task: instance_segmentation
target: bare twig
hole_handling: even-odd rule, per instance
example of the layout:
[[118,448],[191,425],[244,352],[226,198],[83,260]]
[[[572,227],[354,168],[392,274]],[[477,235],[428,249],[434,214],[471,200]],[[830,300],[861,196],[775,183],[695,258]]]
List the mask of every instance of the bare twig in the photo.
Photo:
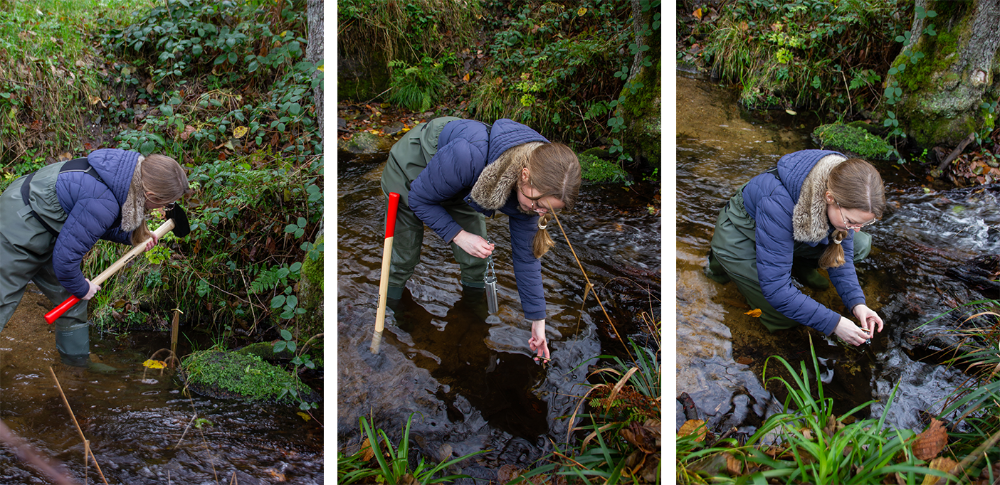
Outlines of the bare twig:
[[109,485],[101,470],[96,458],[87,445],[88,442],[79,425],[57,378],[51,366],[50,368],[50,372],[53,378],[65,405],[79,434],[85,445],[85,459],[87,452],[93,460],[96,468],[101,478],[105,485]]
[[20,460],[33,466],[39,470],[57,485],[78,485],[78,482],[74,481],[67,476],[57,470],[51,465],[29,445],[14,433],[0,419],[0,442],[6,443]]
[[942,161],[938,167],[938,170],[942,170],[946,167],[963,152],[967,145],[974,141],[975,137],[975,133],[972,133],[966,138]]

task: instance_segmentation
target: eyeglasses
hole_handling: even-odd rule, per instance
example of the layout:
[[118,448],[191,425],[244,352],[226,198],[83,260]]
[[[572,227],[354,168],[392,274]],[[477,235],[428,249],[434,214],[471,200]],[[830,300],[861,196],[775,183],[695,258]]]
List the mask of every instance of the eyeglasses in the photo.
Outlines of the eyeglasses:
[[872,224],[877,220],[874,217],[871,221],[863,223],[857,223],[851,222],[845,217],[839,202],[835,201],[837,205],[841,215],[845,227],[851,229],[860,229]]
[[528,196],[524,193],[522,185],[518,183],[518,189],[522,196],[531,201],[532,201],[530,206],[531,210],[536,210],[537,207],[536,202],[545,196],[531,197]]

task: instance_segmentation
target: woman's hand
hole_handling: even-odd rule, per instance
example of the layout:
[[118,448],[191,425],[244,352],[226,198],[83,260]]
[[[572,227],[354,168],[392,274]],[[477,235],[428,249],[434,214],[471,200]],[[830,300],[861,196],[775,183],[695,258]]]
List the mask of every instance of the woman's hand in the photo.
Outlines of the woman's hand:
[[147,251],[157,244],[159,238],[155,233],[151,233],[151,238],[146,242],[145,249]]
[[88,279],[86,279],[87,283],[88,283],[89,287],[87,294],[81,300],[90,300],[96,293],[96,292],[100,290],[100,286],[93,283]]
[[475,257],[483,259],[491,255],[495,247],[495,245],[488,242],[483,238],[477,235],[462,230],[451,240],[467,253]]
[[532,336],[529,340],[529,346],[532,351],[538,353],[534,359],[536,362],[542,359],[543,363],[551,360],[549,350],[547,346],[547,340],[545,332],[545,319],[532,321]]
[[867,330],[872,336],[876,331],[875,327],[877,322],[877,331],[881,332],[883,328],[883,322],[876,312],[872,310],[862,303],[854,307],[853,312],[856,317],[861,323],[861,327]]
[[863,343],[870,338],[870,334],[864,329],[858,326],[852,321],[846,318],[842,317],[833,333],[838,336],[849,344],[857,346]]

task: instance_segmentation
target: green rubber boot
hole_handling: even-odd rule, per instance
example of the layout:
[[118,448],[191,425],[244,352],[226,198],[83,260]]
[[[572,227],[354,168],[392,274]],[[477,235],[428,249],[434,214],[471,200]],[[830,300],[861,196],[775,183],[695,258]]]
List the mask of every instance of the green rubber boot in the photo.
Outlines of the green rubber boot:
[[828,278],[821,274],[818,270],[818,265],[811,262],[797,260],[793,263],[792,272],[793,276],[808,287],[819,290],[824,290],[830,287],[830,282]]
[[708,264],[705,270],[705,274],[711,279],[721,284],[725,284],[732,280],[727,274],[724,269],[718,261],[716,257],[715,259],[710,248],[708,256]]

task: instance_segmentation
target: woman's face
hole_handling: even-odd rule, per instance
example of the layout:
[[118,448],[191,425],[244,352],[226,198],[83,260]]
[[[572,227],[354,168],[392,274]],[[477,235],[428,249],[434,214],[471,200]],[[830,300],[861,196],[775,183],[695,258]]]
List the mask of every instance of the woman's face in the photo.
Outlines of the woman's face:
[[163,208],[165,212],[172,209],[176,201],[171,202],[166,204],[153,202],[149,197],[153,194],[150,192],[146,192],[146,197],[144,206],[146,211]]
[[522,212],[530,214],[533,213],[540,215],[544,214],[552,210],[558,210],[563,208],[565,204],[560,200],[554,196],[539,197],[540,192],[526,183],[518,183],[518,196],[519,207]]
[[554,196],[539,197],[541,192],[532,187],[529,181],[529,169],[525,167],[522,171],[519,183],[517,183],[517,196],[519,204],[519,208],[523,213],[541,215],[547,213],[552,210],[561,210],[565,205],[561,200]]
[[831,223],[836,229],[845,231],[851,229],[856,231],[876,221],[873,213],[863,211],[859,209],[843,209],[835,200],[832,204],[828,202],[827,206],[828,212],[828,217]]

